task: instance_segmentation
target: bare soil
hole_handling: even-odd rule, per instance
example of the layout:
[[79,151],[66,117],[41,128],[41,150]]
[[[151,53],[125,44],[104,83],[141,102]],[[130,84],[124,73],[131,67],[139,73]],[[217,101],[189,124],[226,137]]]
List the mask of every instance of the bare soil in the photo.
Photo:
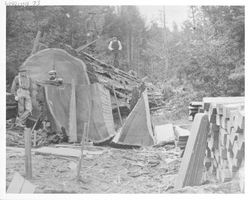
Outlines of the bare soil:
[[[239,193],[239,185],[237,181],[221,184],[215,183],[194,187],[186,187],[180,190],[173,190],[174,181],[177,175],[180,166],[181,160],[180,156],[181,152],[179,149],[172,146],[167,146],[160,148],[123,149],[117,149],[109,147],[104,147],[86,146],[85,149],[93,153],[84,156],[81,169],[81,176],[80,181],[76,179],[78,159],[76,158],[62,157],[50,155],[36,155],[33,151],[32,158],[33,179],[29,181],[36,186],[35,193]],[[25,177],[24,164],[24,149],[15,147],[7,147],[6,154],[7,165],[6,168],[6,187],[8,188],[15,172],[18,172]],[[101,154],[94,153],[102,151]],[[71,146],[75,148],[80,148],[78,147]]]

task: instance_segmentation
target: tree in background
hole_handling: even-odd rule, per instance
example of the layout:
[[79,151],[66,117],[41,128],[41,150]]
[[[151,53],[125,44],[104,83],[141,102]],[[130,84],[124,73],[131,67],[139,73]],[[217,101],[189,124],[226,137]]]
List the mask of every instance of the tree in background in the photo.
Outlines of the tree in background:
[[[32,52],[34,39],[39,35],[40,41],[43,45],[40,49],[49,47],[60,47],[61,42],[76,48],[86,43],[86,38],[85,21],[89,12],[96,12],[95,19],[97,26],[98,32],[102,37],[97,41],[94,54],[92,55],[112,65],[112,56],[108,50],[109,39],[116,35],[122,43],[123,49],[120,62],[120,68],[126,71],[132,70],[136,71],[139,77],[148,76],[153,83],[159,83],[175,89],[185,87],[197,92],[199,97],[205,96],[244,95],[244,59],[245,45],[244,26],[245,18],[244,7],[236,6],[204,6],[198,7],[194,6],[190,7],[191,17],[179,28],[174,22],[172,30],[167,29],[163,32],[163,28],[156,23],[152,23],[150,27],[146,27],[144,21],[140,15],[136,6],[43,6],[39,7],[7,7],[7,19],[6,23],[7,45],[6,49],[7,65],[6,71],[7,84],[11,83],[17,71],[17,69]],[[167,53],[164,49],[164,45],[161,44],[166,40]],[[166,71],[166,57],[167,55],[168,67]]]

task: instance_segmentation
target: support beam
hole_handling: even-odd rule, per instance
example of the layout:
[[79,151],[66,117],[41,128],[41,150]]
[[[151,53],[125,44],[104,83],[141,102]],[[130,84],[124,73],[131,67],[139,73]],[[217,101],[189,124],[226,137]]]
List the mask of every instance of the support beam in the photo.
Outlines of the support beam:
[[117,107],[119,118],[121,127],[123,123],[122,124],[122,119],[120,110],[119,105],[117,98],[116,93],[114,86],[113,84],[112,87],[115,99]]
[[25,147],[25,171],[26,177],[27,179],[31,179],[32,177],[32,168],[31,151],[31,129],[29,128],[25,128],[24,131]]
[[80,157],[78,162],[77,175],[77,180],[80,180],[80,175],[81,167],[83,156],[83,152],[85,144],[86,136],[88,131],[88,127],[89,127],[87,122],[85,122],[84,125],[83,130],[84,130],[82,135],[81,146],[81,152]]
[[76,104],[75,83],[74,79],[72,79],[71,86],[71,94],[70,105],[69,122],[69,142],[77,142],[77,127],[76,110]]

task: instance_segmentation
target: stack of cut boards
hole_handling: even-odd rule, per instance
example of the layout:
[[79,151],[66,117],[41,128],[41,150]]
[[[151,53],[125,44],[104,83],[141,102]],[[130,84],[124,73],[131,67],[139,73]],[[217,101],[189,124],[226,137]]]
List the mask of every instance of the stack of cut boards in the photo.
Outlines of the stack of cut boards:
[[180,149],[184,149],[186,146],[188,139],[190,135],[190,131],[182,128],[178,126],[174,126],[174,132],[177,140],[176,140],[175,144],[176,146],[182,148]]
[[203,103],[201,102],[194,101],[190,103],[188,109],[189,107],[189,121],[193,121],[194,119],[195,114],[198,113],[202,113],[203,111],[202,106],[203,108]]
[[204,109],[208,114],[210,125],[210,131],[208,137],[207,143],[206,156],[204,162],[206,169],[206,173],[204,177],[208,177],[212,175],[215,175],[219,181],[224,182],[229,181],[239,176],[239,169],[244,167],[244,156],[245,152],[244,148],[245,144],[244,135],[244,125],[245,121],[244,104],[244,97],[217,97],[213,98],[203,98],[204,105]]

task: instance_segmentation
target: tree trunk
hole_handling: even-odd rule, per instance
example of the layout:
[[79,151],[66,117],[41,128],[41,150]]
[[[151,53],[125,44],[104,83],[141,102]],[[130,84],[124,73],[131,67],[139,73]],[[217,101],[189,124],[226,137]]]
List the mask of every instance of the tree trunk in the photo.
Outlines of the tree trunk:
[[39,43],[41,35],[41,31],[39,29],[36,36],[36,37],[34,41],[33,48],[31,54],[31,55],[36,53],[39,49]]

